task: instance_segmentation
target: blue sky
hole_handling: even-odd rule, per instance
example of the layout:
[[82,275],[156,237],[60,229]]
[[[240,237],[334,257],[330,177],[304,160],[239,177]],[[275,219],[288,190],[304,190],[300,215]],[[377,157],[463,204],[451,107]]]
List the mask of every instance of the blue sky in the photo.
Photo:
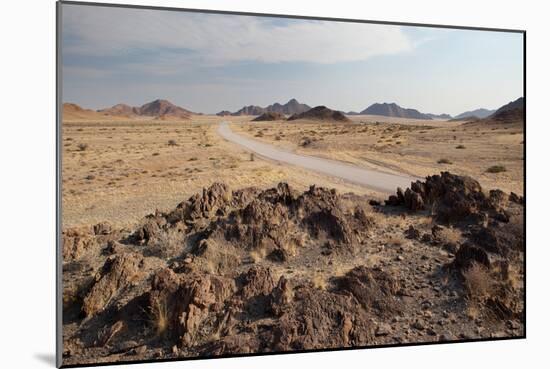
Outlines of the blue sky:
[[295,98],[312,106],[326,105],[334,109],[359,111],[376,102],[395,102],[404,107],[415,108],[423,112],[456,114],[481,107],[496,108],[523,95],[523,38],[521,34],[513,33],[444,29],[272,18],[67,5],[63,6],[62,50],[63,54],[63,100],[96,109],[123,103],[138,105],[162,97],[195,112],[214,113],[224,109],[233,111],[250,104],[263,106]]

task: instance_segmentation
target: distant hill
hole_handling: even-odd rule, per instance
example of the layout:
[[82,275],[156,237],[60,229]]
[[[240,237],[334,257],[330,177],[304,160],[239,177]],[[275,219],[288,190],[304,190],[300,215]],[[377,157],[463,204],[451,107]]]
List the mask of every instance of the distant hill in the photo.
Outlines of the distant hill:
[[371,115],[377,115],[390,117],[394,117],[414,119],[418,119],[431,120],[432,118],[427,114],[420,113],[418,110],[413,109],[403,108],[398,105],[394,103],[375,103],[367,108],[360,112],[360,114]]
[[288,115],[299,114],[307,111],[312,108],[306,104],[299,103],[296,99],[292,98],[286,104],[275,103],[264,108],[259,106],[253,105],[246,106],[235,112],[231,114],[235,116],[246,115],[260,115],[264,113],[269,112],[278,113]]
[[504,123],[510,123],[522,121],[524,120],[525,109],[525,105],[524,98],[522,97],[516,100],[509,103],[501,107],[493,114],[487,118],[494,121]]
[[433,119],[444,120],[448,120],[452,119],[452,116],[448,114],[435,114],[427,113],[426,115]]
[[139,112],[139,108],[128,106],[130,105],[124,104],[118,104],[109,108],[101,109],[97,111],[105,115],[120,116],[130,117],[135,116],[140,114]]
[[290,115],[304,113],[312,108],[306,104],[300,104],[297,100],[293,98],[283,105],[278,103],[272,104],[265,108],[266,112],[281,113],[281,114]]
[[288,118],[289,122],[290,121],[301,119],[308,119],[313,120],[328,121],[349,122],[350,120],[342,112],[332,110],[324,106],[317,106],[303,113],[295,114]]
[[175,105],[166,100],[158,99],[143,105],[139,108],[139,115],[146,116],[150,116],[170,118],[176,118],[189,119],[192,114],[190,111]]
[[164,120],[183,119],[189,119],[193,113],[190,111],[174,104],[167,100],[162,99],[158,99],[137,107],[133,107],[126,104],[117,104],[112,107],[98,110],[98,112],[105,115],[114,116],[132,117],[141,116],[155,117],[155,118]]
[[525,103],[523,97],[521,97],[497,109],[493,116],[498,116],[496,115],[502,114],[508,111],[520,110],[524,110]]
[[242,108],[236,112],[235,112],[231,114],[232,116],[253,115],[260,115],[266,112],[266,111],[263,107],[253,105],[249,105]]
[[344,114],[348,115],[359,115],[359,113],[354,111],[350,111]]
[[471,115],[473,116],[464,116],[460,118],[454,118],[449,120],[449,122],[468,121],[466,122],[479,121],[481,118]]
[[218,116],[230,116],[231,114],[231,112],[226,110],[223,110],[215,114]]
[[503,106],[498,109],[490,116],[480,120],[476,122],[471,122],[465,123],[470,126],[483,125],[502,125],[523,124],[524,120],[525,109],[525,105],[524,98],[522,97],[516,100],[509,103]]
[[484,108],[480,108],[478,109],[464,112],[453,117],[454,119],[459,120],[465,120],[464,118],[472,117],[476,117],[481,119],[485,118],[489,116],[495,112],[495,110],[489,110]]
[[266,112],[252,120],[253,121],[268,121],[285,120],[286,118],[284,114],[276,112]]
[[63,103],[62,118],[64,120],[92,120],[97,119],[102,120],[106,119],[105,115],[90,109],[86,109],[76,104],[72,103]]

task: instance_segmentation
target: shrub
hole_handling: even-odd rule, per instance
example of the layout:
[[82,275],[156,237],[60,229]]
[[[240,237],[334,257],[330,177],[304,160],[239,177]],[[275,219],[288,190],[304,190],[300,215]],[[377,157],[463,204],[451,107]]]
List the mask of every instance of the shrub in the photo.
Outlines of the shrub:
[[176,146],[177,144],[178,143],[174,140],[172,139],[168,141],[168,145],[171,146]]
[[504,172],[506,171],[506,167],[502,165],[496,165],[489,167],[486,171],[486,172],[491,173],[497,173]]
[[437,163],[440,164],[452,164],[452,163],[449,159],[445,158],[442,158],[438,160]]
[[80,151],[84,151],[88,148],[88,144],[84,143],[80,143],[78,146],[78,148]]
[[463,149],[467,148],[463,145],[461,144],[457,146],[456,145],[456,149]]

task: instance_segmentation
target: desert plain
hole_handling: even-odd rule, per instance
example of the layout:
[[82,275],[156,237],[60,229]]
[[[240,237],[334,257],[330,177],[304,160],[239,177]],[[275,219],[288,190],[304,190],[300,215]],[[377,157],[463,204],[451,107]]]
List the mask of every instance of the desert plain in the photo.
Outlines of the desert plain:
[[[445,342],[522,336],[524,332],[524,114],[469,121],[422,120],[370,115],[348,115],[348,120],[314,119],[255,121],[252,115],[191,115],[183,119],[160,119],[153,117],[114,117],[83,113],[67,114],[61,125],[62,148],[63,360],[67,364],[273,352],[425,342]],[[334,161],[359,168],[411,178],[409,186],[385,191],[263,156],[223,138],[218,131],[222,121],[237,135],[289,152]]]

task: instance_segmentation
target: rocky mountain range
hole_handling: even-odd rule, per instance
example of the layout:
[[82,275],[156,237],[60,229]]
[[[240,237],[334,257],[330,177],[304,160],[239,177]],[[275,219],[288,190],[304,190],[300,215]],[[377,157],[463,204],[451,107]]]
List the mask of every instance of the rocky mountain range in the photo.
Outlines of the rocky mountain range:
[[463,119],[474,117],[481,119],[485,118],[489,116],[495,112],[495,110],[491,110],[483,108],[479,108],[471,111],[467,111],[457,115],[453,118],[458,120]]
[[[260,115],[266,113],[277,113],[286,115],[290,115],[304,113],[312,108],[306,104],[299,103],[296,99],[292,98],[286,104],[275,103],[264,108],[256,105],[245,106],[239,110],[230,114],[234,116],[249,115]],[[227,111],[223,111],[216,114],[221,115]]]
[[98,112],[105,115],[131,117],[142,116],[153,117],[161,119],[173,118],[176,119],[189,119],[193,113],[190,111],[174,104],[167,100],[162,99],[158,99],[142,105],[138,107],[133,107],[126,104],[118,104],[108,108],[98,110]]
[[375,103],[370,106],[359,113],[363,115],[377,115],[391,117],[431,120],[432,118],[430,115],[422,113],[415,109],[402,108],[398,105],[394,103]]

